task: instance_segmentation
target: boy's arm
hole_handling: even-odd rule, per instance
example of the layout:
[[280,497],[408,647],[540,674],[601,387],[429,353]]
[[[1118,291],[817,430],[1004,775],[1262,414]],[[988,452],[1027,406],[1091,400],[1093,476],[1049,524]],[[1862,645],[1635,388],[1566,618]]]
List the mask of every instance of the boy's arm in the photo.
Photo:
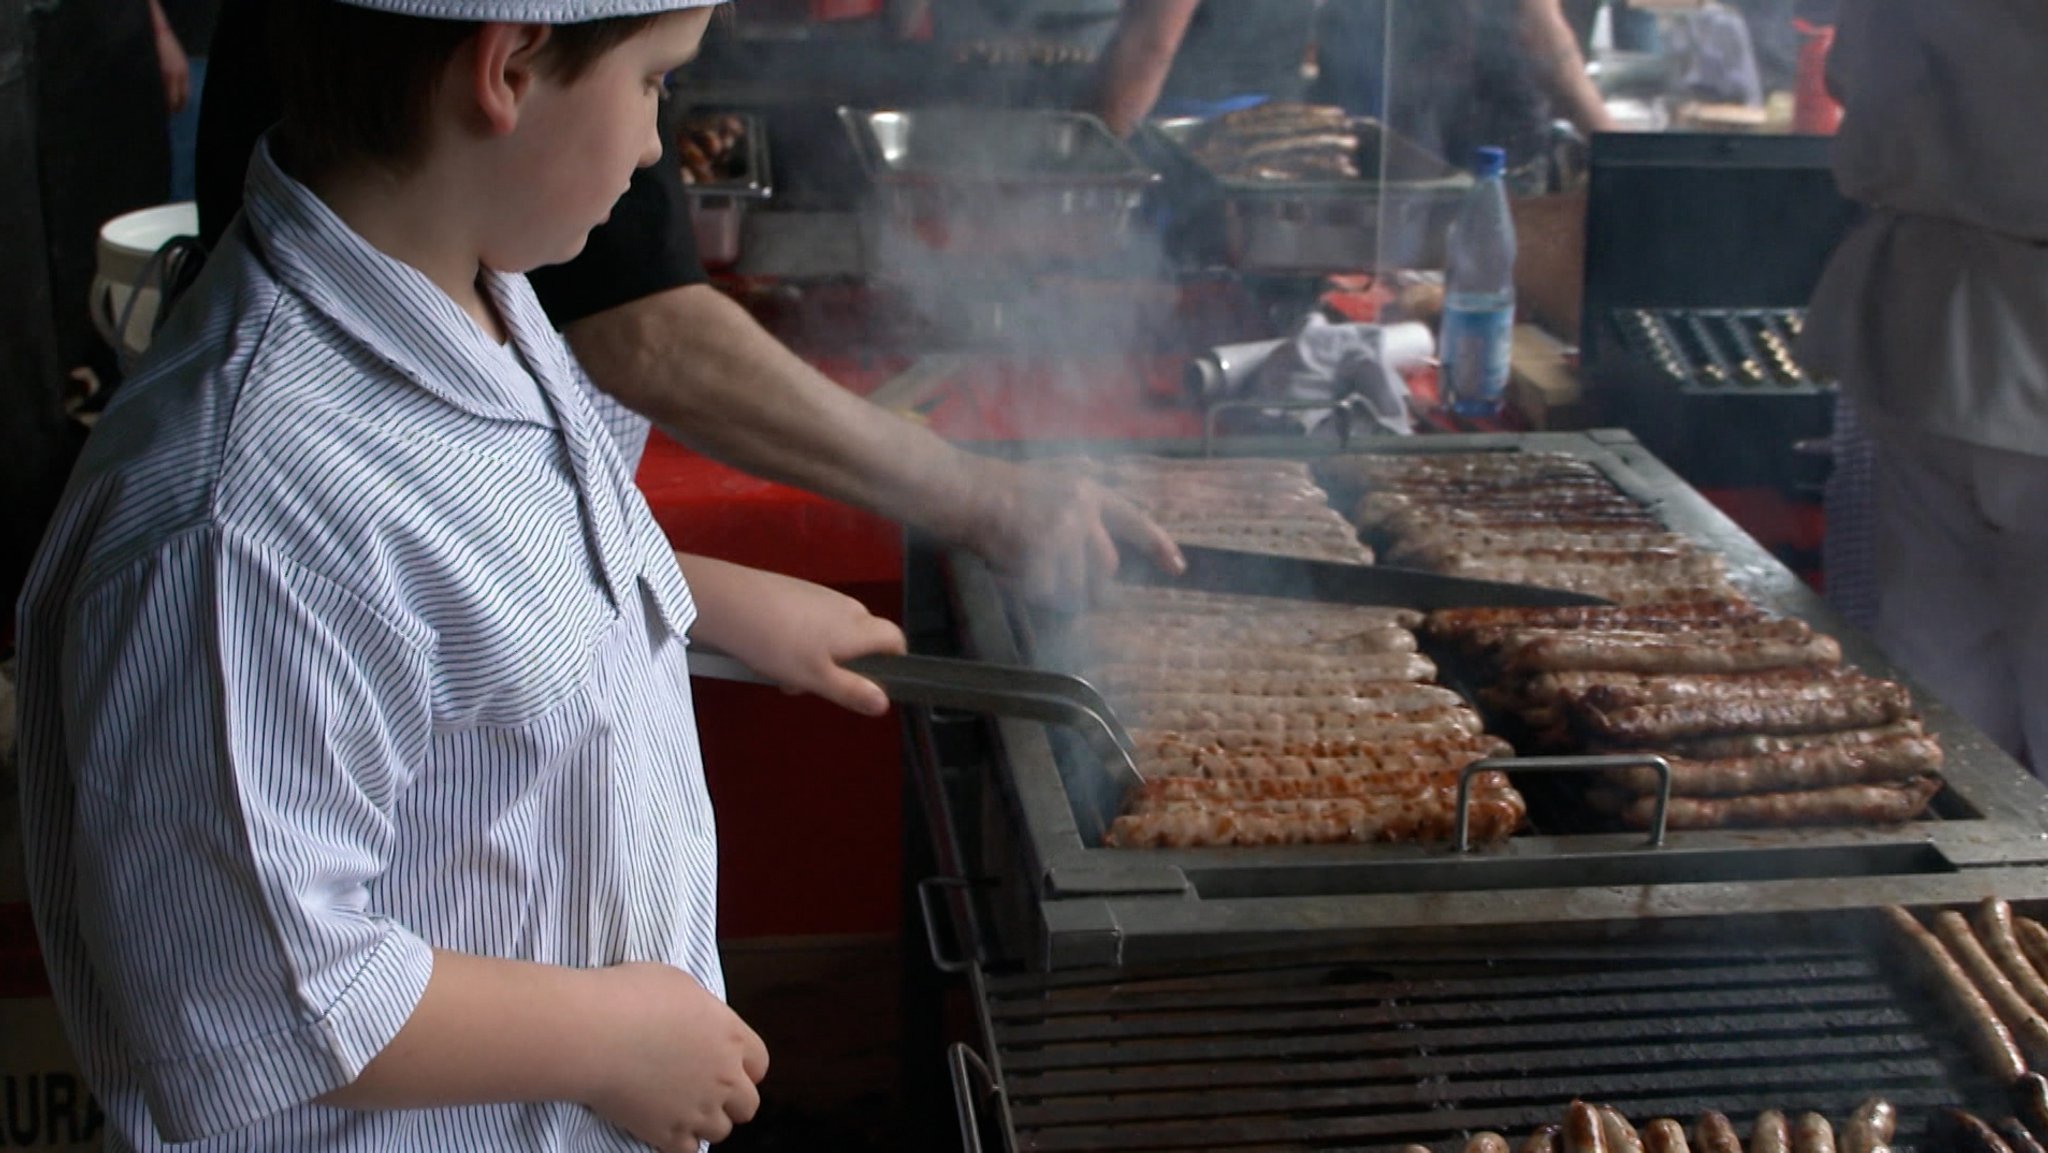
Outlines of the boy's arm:
[[681,970],[653,963],[582,970],[435,950],[432,978],[406,1025],[351,1084],[320,1099],[324,1104],[351,1109],[403,1109],[527,1101],[579,1102],[656,1149],[695,1152],[700,1140],[720,1142],[759,1108],[757,1084],[767,1073],[768,1053],[760,1038],[726,1005]]
[[710,558],[678,553],[677,557],[700,613],[691,637],[729,654],[790,691],[813,693],[859,713],[878,716],[887,711],[887,696],[876,683],[841,668],[839,662],[868,654],[905,652],[906,642],[898,626],[869,612],[859,601],[817,584]]

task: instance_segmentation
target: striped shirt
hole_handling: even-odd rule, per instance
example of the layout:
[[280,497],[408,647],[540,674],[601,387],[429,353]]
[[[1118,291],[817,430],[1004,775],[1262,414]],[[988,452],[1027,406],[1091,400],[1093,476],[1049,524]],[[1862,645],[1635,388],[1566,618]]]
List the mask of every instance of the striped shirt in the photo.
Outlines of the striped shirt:
[[258,149],[243,216],[86,447],[20,605],[24,831],[32,896],[56,993],[119,1150],[204,1138],[194,1149],[594,1150],[642,1147],[586,1110],[566,1103],[359,1113],[309,1103],[352,1080],[407,1021],[431,973],[431,947],[578,967],[666,961],[723,995],[715,938],[716,838],[697,747],[683,646],[695,609],[671,553],[631,480],[647,426],[592,390],[519,276],[482,278],[513,339],[501,348],[419,272],[376,251]]

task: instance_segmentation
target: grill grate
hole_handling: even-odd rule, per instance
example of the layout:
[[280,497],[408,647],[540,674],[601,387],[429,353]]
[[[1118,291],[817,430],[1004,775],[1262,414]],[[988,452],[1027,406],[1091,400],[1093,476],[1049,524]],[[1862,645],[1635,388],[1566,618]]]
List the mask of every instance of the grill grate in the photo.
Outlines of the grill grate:
[[1208,964],[1152,976],[1113,972],[985,977],[981,985],[984,1022],[1003,1089],[1008,1146],[1019,1151],[1142,1150],[1390,1150],[1409,1141],[1454,1149],[1469,1132],[1492,1128],[1514,1139],[1559,1116],[1574,1096],[1613,1105],[1640,1123],[1662,1115],[1690,1122],[1705,1108],[1726,1111],[1742,1131],[1763,1108],[1822,1112],[1839,1123],[1865,1097],[1881,1094],[1901,1109],[1902,1130],[1893,1148],[1911,1149],[1930,1106],[1998,1099],[1964,1054],[1873,953],[1837,948],[1772,949],[1748,955],[1619,947],[1602,952],[1344,958],[1314,962]]

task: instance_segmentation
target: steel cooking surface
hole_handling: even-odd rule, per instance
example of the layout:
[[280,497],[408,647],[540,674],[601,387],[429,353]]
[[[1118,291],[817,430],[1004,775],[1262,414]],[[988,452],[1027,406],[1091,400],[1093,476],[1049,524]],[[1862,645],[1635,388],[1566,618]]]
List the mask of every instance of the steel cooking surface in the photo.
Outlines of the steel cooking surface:
[[1726,1112],[1743,1131],[1761,1110],[1819,1111],[1839,1121],[1869,1095],[1883,1096],[1902,1111],[1896,1150],[1913,1148],[1934,1106],[1999,1098],[1873,951],[1849,947],[1780,947],[1741,954],[1690,944],[1531,951],[1462,949],[1317,961],[1212,963],[1154,974],[1103,971],[985,978],[982,1002],[985,1027],[1006,1094],[1008,1136],[1017,1150],[1389,1149],[1411,1141],[1447,1148],[1471,1131],[1496,1130],[1516,1140],[1578,1098],[1613,1106],[1639,1123],[1667,1115],[1688,1124],[1706,1108]]

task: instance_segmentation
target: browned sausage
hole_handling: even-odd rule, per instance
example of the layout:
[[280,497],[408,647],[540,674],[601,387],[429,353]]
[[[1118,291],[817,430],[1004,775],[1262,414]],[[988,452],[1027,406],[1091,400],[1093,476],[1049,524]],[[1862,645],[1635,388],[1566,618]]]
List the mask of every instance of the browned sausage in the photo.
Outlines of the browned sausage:
[[2048,1132],[2048,1078],[2036,1073],[2029,1073],[2016,1081],[2012,1088],[2013,1105],[2020,1118],[2036,1132]]
[[1537,1127],[1532,1131],[1519,1147],[1518,1153],[1559,1153],[1561,1126],[1555,1123],[1548,1123]]
[[[1893,784],[1840,786],[1834,788],[1711,798],[1673,796],[1667,808],[1667,826],[1672,829],[1704,829],[1750,827],[1785,827],[1842,824],[1897,824],[1917,818],[1942,786],[1940,779],[1924,777]],[[1654,798],[1643,796],[1634,801],[1622,815],[1625,823],[1634,828],[1648,828],[1654,815]]]
[[1642,1131],[1643,1142],[1647,1153],[1690,1153],[1685,1130],[1681,1124],[1671,1118],[1658,1118],[1647,1124]]
[[1562,1128],[1564,1153],[1609,1153],[1605,1140],[1603,1119],[1599,1108],[1576,1099],[1568,1105]]
[[1896,1129],[1897,1111],[1890,1103],[1880,1098],[1870,1098],[1859,1104],[1841,1131],[1840,1153],[1877,1153],[1888,1149]]
[[1907,945],[1908,955],[1928,983],[1947,1004],[1966,1029],[1971,1047],[1987,1071],[2007,1084],[2026,1074],[2027,1069],[2011,1033],[1940,941],[1917,922],[1909,912],[1898,906],[1889,906],[1884,913]]
[[1793,1123],[1791,1130],[1791,1153],[1836,1153],[1836,1140],[1834,1131],[1826,1116],[1813,1112],[1802,1113]]
[[2048,982],[2026,957],[2017,937],[2011,906],[2002,899],[1990,897],[1980,904],[1976,921],[1977,932],[1987,951],[2026,1002],[2039,1013],[2048,1014]]
[[2015,917],[2015,933],[2024,954],[2037,970],[2048,975],[2048,930],[2041,923],[2030,918]]
[[[1875,742],[1855,748],[1825,746],[1774,753],[1703,760],[1670,757],[1673,795],[1723,796],[1897,782],[1938,771],[1943,759],[1939,744],[1931,738],[1900,735],[1884,742]],[[1628,769],[1617,772],[1616,780],[1632,791],[1649,792],[1658,788],[1658,776],[1650,769]]]
[[1816,700],[1695,701],[1663,703],[1606,710],[1587,708],[1573,710],[1573,721],[1589,739],[1620,747],[1659,747],[1669,742],[1738,733],[1780,735],[1874,727],[1899,722],[1911,712],[1911,697],[1902,686],[1880,681],[1830,699]]
[[1743,1153],[1740,1140],[1729,1118],[1720,1112],[1710,1111],[1699,1116],[1695,1126],[1697,1153]]
[[1937,914],[1934,921],[1935,931],[1959,965],[1989,1002],[2010,1031],[2024,1056],[2028,1061],[2048,1068],[2048,1022],[2028,1004],[1977,939],[1965,918],[1955,911],[1946,910]]
[[1790,1153],[1790,1133],[1785,1116],[1781,1111],[1773,1109],[1760,1113],[1754,1123],[1749,1145],[1749,1153]]
[[1929,1134],[1936,1148],[1952,1153],[2015,1153],[2001,1137],[1979,1117],[1959,1109],[1945,1108],[1936,1111],[1929,1128]]
[[1466,1144],[1464,1153],[1509,1153],[1509,1146],[1505,1138],[1498,1133],[1482,1131],[1473,1135]]
[[1603,1137],[1609,1153],[1644,1153],[1644,1147],[1640,1135],[1632,1123],[1621,1113],[1612,1106],[1599,1106]]
[[2048,1153],[2037,1138],[2018,1118],[2007,1116],[1995,1123],[1994,1129],[2007,1143],[2015,1153]]

